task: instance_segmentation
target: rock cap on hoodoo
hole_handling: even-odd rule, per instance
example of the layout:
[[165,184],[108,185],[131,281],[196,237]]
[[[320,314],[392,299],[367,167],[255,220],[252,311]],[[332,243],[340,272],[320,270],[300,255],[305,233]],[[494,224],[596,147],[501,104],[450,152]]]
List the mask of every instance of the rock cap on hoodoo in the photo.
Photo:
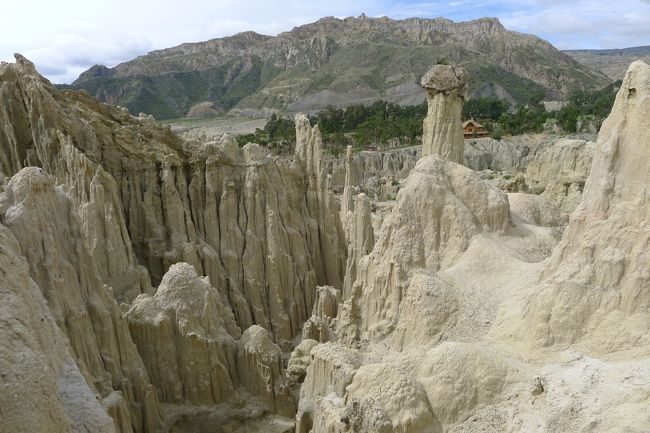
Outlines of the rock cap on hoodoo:
[[443,92],[448,93],[455,90],[460,96],[464,98],[469,88],[470,76],[465,69],[448,65],[443,65],[439,64],[432,67],[421,79],[421,85],[430,92],[439,93]]

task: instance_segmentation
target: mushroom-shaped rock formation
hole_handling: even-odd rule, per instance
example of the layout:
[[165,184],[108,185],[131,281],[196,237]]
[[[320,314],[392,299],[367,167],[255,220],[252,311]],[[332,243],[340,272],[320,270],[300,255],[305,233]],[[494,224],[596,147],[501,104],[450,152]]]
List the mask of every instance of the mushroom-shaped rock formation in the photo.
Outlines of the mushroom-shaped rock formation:
[[443,158],[459,164],[463,164],[464,142],[461,117],[464,99],[469,85],[469,74],[464,69],[446,65],[436,65],[422,77],[421,84],[427,91],[428,112],[423,125],[423,139],[422,156],[437,154]]

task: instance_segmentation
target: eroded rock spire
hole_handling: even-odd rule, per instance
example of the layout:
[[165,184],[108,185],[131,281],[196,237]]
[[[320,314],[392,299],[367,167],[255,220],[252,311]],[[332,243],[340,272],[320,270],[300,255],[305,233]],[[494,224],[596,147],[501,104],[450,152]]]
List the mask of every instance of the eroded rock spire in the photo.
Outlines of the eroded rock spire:
[[348,212],[352,211],[354,206],[353,202],[352,185],[351,178],[352,180],[352,146],[348,146],[346,150],[345,180],[344,188],[343,192],[343,196],[341,200],[341,216],[343,224],[345,225],[347,220],[347,216]]
[[422,77],[421,84],[427,90],[428,112],[423,125],[423,139],[422,156],[437,154],[446,159],[463,165],[464,142],[461,117],[463,104],[469,85],[469,74],[464,69],[446,65],[435,65]]

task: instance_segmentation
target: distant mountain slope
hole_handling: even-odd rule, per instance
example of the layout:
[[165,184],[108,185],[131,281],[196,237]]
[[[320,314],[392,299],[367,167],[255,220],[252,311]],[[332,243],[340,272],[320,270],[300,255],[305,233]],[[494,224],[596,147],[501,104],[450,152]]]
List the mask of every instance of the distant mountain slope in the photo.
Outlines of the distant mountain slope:
[[356,18],[325,18],[273,37],[247,32],[230,37],[155,51],[112,68],[98,65],[83,73],[71,87],[86,90],[102,101],[125,106],[133,112],[145,111],[161,118],[184,116],[197,102],[210,101],[235,113],[258,114],[273,110],[290,111],[313,111],[331,104],[340,105],[384,99],[404,104],[423,102],[423,94],[418,84],[419,77],[433,64],[440,59],[466,67],[474,77],[471,90],[474,95],[497,95],[515,102],[526,102],[533,92],[544,92],[549,98],[561,98],[573,88],[597,88],[609,83],[607,77],[582,65],[537,37],[506,30],[497,19],[488,18],[458,23],[441,18],[394,20],[387,18],[368,18],[363,15]]
[[637,60],[641,60],[650,64],[650,46],[635,47],[620,49],[590,50],[565,50],[566,53],[582,64],[594,70],[600,71],[616,81],[622,79],[626,71],[631,63]]

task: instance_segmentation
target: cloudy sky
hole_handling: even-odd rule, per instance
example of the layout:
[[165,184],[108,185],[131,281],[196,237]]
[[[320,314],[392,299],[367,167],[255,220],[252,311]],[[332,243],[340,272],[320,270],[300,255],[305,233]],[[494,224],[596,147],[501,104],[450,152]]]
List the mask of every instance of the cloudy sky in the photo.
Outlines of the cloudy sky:
[[20,52],[35,62],[39,71],[55,83],[70,82],[93,64],[115,65],[151,50],[169,47],[185,42],[200,41],[248,30],[273,35],[324,16],[358,16],[363,12],[370,16],[387,16],[395,18],[444,16],[457,22],[486,16],[499,18],[507,28],[540,36],[562,49],[589,48],[620,48],[650,44],[650,0],[453,0],[449,1],[331,0],[308,1],[262,0],[112,0],[100,2],[91,0],[0,0],[0,60],[13,61],[13,52]]

